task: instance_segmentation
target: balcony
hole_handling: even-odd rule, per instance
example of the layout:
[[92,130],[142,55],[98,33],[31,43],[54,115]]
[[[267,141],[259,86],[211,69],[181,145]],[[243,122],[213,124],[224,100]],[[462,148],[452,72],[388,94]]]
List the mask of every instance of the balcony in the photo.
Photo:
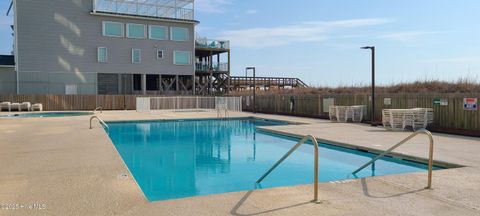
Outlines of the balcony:
[[194,0],[93,0],[94,12],[102,12],[125,15],[141,16],[161,18],[165,18],[187,20],[194,20]]
[[211,49],[217,49],[226,50],[230,49],[230,42],[225,40],[215,40],[204,38],[197,38],[196,41],[196,48]]
[[195,66],[195,70],[198,72],[209,72],[209,68],[211,68],[212,72],[228,72],[229,69],[228,64],[229,63],[218,63],[214,62],[212,66],[213,67],[209,67],[209,65],[204,63],[196,63]]

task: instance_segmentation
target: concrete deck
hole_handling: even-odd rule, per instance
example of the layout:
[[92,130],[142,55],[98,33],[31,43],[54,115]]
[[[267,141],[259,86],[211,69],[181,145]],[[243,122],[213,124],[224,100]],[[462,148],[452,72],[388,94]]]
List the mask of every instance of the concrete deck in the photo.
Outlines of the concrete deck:
[[[306,185],[230,193],[156,202],[151,203],[146,200],[104,130],[97,123],[95,129],[89,130],[88,116],[76,117],[9,119],[0,119],[0,215],[217,215],[435,215],[480,215],[480,139],[440,134],[434,134],[435,144],[435,160],[451,164],[458,164],[466,167],[434,171],[433,176],[433,190],[425,190],[426,182],[426,173],[403,174],[326,183],[319,184],[321,204],[314,204],[309,202],[312,198],[312,185]],[[301,135],[312,134],[321,140],[338,144],[378,151],[385,149],[408,136],[409,132],[388,132],[382,129],[360,124],[340,124],[315,119],[257,114],[256,117],[260,117],[304,123],[299,125],[278,126],[265,128],[272,131]],[[153,114],[143,114],[130,111],[113,111],[100,114],[105,121],[187,118],[206,118],[217,117],[215,112],[160,112]],[[401,147],[396,152],[419,159],[425,159],[428,150],[425,137],[419,137]],[[4,208],[6,204],[17,204],[21,205],[44,204],[45,209],[26,209],[8,210]],[[249,113],[237,113],[230,115],[240,117],[253,115]]]

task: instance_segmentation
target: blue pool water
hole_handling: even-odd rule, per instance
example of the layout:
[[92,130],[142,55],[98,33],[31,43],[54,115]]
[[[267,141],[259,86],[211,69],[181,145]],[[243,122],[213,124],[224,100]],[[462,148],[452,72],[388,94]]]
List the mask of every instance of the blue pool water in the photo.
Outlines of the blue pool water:
[[0,117],[9,118],[21,118],[40,117],[59,117],[74,116],[91,115],[94,113],[92,112],[39,112],[35,113],[24,113],[14,114],[4,115],[0,116]]
[[[153,201],[254,189],[256,180],[295,144],[299,140],[286,137],[273,135],[256,131],[255,126],[266,126],[285,125],[285,122],[268,121],[250,118],[227,120],[196,120],[108,123],[110,128],[109,135],[115,146],[144,193],[148,200]],[[369,153],[357,151],[325,144],[320,144],[319,155],[319,180],[324,182],[352,178],[351,172],[375,156]],[[265,188],[313,183],[313,145],[303,145],[265,179],[259,186]],[[401,173],[426,171],[427,165],[386,157],[375,163],[375,171],[368,167],[357,174],[358,177],[375,176]]]

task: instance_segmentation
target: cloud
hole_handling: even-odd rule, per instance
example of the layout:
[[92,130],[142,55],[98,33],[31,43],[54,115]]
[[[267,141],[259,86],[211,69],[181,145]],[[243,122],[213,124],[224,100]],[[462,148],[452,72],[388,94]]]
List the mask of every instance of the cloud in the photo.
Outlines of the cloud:
[[415,31],[413,32],[401,32],[385,34],[379,36],[378,38],[402,42],[406,42],[416,40],[424,36],[436,34],[438,34],[438,32],[426,31]]
[[245,12],[245,13],[249,15],[257,14],[258,12],[259,11],[254,9],[250,9]]
[[225,11],[225,6],[231,4],[231,0],[196,0],[195,3],[196,11],[198,11],[204,13],[224,13]]
[[224,31],[220,33],[219,38],[229,40],[231,40],[234,46],[252,48],[259,48],[272,47],[292,44],[296,43],[313,42],[317,42],[326,40],[331,32],[338,29],[342,29],[360,27],[378,25],[392,22],[392,20],[386,19],[354,19],[350,20],[324,21],[306,22],[295,24],[282,26],[261,28],[254,28]]

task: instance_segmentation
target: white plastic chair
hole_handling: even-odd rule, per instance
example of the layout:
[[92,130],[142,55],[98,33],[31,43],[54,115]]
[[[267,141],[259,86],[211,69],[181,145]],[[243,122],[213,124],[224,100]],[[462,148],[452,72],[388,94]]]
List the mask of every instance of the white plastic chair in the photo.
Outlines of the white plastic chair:
[[22,102],[20,105],[20,111],[30,111],[31,107],[31,103],[29,102]]
[[10,111],[21,111],[20,107],[20,103],[11,103],[10,107]]
[[383,109],[382,112],[382,123],[384,127],[385,128],[390,130],[391,128],[392,130],[391,119],[391,113],[390,109]]
[[394,109],[390,110],[390,122],[392,130],[403,130],[404,128],[404,116],[405,112],[402,110],[397,109]]
[[330,121],[335,122],[333,121],[338,121],[336,113],[336,106],[329,106],[329,117]]
[[336,106],[336,113],[337,121],[342,122],[347,122],[347,115],[348,107],[344,106]]
[[9,112],[10,112],[11,107],[11,103],[9,102],[1,102],[0,105],[0,111],[4,111],[5,110]]
[[31,110],[34,111],[43,111],[43,105],[40,103],[36,103],[32,105]]

